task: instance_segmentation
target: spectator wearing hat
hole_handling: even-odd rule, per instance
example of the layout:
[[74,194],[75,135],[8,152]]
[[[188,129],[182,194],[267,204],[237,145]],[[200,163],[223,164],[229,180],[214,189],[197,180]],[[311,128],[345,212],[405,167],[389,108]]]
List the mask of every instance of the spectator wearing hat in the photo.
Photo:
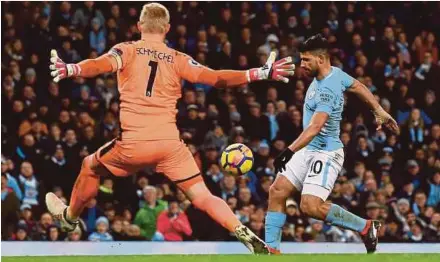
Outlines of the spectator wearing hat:
[[275,51],[277,54],[278,56],[278,51],[277,46],[279,43],[279,38],[274,34],[269,34],[266,38],[266,42],[265,44],[260,46],[257,51],[257,54],[264,55],[267,57],[269,56],[270,52]]
[[170,201],[169,205],[168,210],[163,211],[158,217],[157,222],[157,230],[163,237],[165,241],[183,241],[187,237],[191,236],[192,232],[191,226],[185,213],[181,210],[177,201]]
[[99,217],[96,221],[96,231],[89,235],[88,240],[91,241],[99,242],[104,241],[113,241],[113,238],[108,231],[109,229],[109,222],[107,218],[102,216],[103,217]]
[[28,234],[27,227],[24,225],[18,225],[14,235],[12,236],[10,240],[17,241],[30,241],[31,239]]
[[134,224],[138,225],[140,227],[142,236],[147,238],[147,239],[151,240],[156,232],[157,218],[161,212],[167,208],[167,202],[157,199],[157,189],[152,186],[146,186],[143,190],[144,197],[144,201],[140,207],[139,211],[137,212],[134,220]]
[[405,179],[413,184],[414,189],[418,189],[421,185],[421,183],[423,179],[421,171],[419,165],[416,160],[411,159],[407,161],[406,166],[406,171],[404,174],[404,179]]
[[304,226],[307,224],[307,220],[302,216],[297,203],[296,201],[290,198],[286,200],[286,223],[295,225],[296,226],[300,225]]
[[89,41],[90,47],[96,50],[98,54],[99,55],[103,53],[106,48],[106,44],[105,29],[99,18],[96,17],[92,19],[91,24],[91,29],[88,36],[89,36]]
[[370,219],[378,220],[379,218],[380,210],[381,206],[376,202],[371,202],[366,205],[366,216]]
[[32,232],[30,233],[36,232],[36,223],[33,217],[33,214],[31,205],[27,204],[22,204],[20,207],[20,223],[27,226],[27,232]]
[[195,104],[191,104],[187,106],[187,118],[181,119],[178,123],[179,128],[180,126],[180,131],[184,140],[190,142],[194,143],[195,145],[199,145],[203,143],[203,138],[204,140],[207,130],[207,123],[199,117],[198,112],[199,114],[199,107]]
[[323,221],[318,220],[314,219],[309,219],[310,221],[310,225],[306,228],[305,232],[309,235],[313,241],[314,242],[325,242],[327,241],[327,237],[324,231],[324,226]]

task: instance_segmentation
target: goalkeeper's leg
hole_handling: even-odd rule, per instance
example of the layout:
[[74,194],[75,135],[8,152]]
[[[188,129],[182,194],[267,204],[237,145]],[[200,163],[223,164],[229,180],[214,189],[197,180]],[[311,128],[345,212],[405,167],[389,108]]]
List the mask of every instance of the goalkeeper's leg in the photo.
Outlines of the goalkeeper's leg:
[[46,204],[50,213],[57,219],[60,221],[62,229],[65,231],[73,231],[78,223],[78,219],[83,210],[88,202],[95,197],[98,191],[100,175],[106,174],[106,169],[97,162],[95,153],[84,158],[80,172],[74,185],[70,201],[70,206],[66,206],[55,194],[49,192],[46,196]]
[[268,254],[268,250],[266,244],[248,228],[241,224],[241,223],[224,200],[213,195],[210,192],[202,180],[189,186],[185,186],[184,184],[177,184],[185,193],[195,206],[205,212],[218,223],[235,234],[240,241],[252,252],[257,254],[260,253]]

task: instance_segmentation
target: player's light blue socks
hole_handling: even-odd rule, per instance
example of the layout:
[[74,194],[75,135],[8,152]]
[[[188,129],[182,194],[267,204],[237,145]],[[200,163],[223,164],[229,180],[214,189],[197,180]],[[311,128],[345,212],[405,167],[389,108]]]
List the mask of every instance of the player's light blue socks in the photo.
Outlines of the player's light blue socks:
[[268,211],[266,216],[265,227],[265,241],[268,245],[270,247],[279,250],[280,248],[281,237],[282,227],[284,226],[286,219],[286,214],[279,212],[274,212]]
[[366,226],[367,222],[368,221],[348,211],[337,205],[333,204],[331,204],[331,206],[330,210],[327,215],[325,220],[333,225],[336,225],[341,227],[350,229],[358,232],[362,232]]

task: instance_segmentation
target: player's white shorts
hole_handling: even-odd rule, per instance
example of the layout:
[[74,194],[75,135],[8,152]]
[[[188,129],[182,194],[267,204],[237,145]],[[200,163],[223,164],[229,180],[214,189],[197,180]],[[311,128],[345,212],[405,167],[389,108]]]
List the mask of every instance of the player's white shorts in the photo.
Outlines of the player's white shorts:
[[309,149],[303,148],[293,155],[293,156],[286,165],[286,170],[279,174],[284,176],[294,185],[296,189],[304,194],[314,195],[319,197],[324,201],[327,199],[333,188],[336,180],[342,168],[344,160],[344,152],[342,148],[334,151],[311,150]]

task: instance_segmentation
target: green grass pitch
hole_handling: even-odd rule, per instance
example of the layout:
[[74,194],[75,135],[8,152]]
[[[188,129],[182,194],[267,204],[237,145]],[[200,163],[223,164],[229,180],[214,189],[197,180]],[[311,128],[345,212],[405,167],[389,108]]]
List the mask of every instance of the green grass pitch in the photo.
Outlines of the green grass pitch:
[[262,261],[277,262],[368,262],[372,261],[385,262],[423,262],[440,261],[440,254],[375,254],[371,255],[361,254],[343,254],[339,255],[331,254],[302,254],[300,255],[263,256],[243,255],[169,255],[129,256],[78,256],[46,257],[2,257],[2,262],[248,262],[258,262]]

